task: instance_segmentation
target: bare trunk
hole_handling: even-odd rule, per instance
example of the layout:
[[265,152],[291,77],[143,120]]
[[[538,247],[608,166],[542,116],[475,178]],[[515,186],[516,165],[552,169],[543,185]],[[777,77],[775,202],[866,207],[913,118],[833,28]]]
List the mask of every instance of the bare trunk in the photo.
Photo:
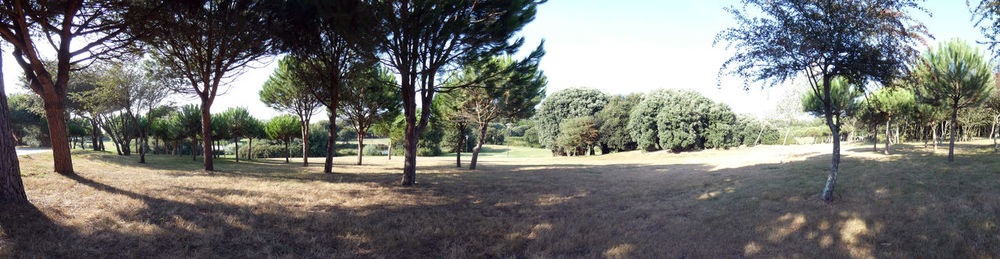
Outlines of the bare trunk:
[[784,136],[782,145],[787,145],[787,139],[790,133],[790,127],[786,127],[786,132]]
[[235,157],[235,162],[238,163],[239,163],[239,145],[238,147],[239,141],[241,139],[237,138],[234,140],[235,146],[235,153],[234,151]]
[[998,121],[1000,121],[1000,114],[994,116],[994,120],[991,129],[990,138],[993,140],[994,144],[994,153],[996,153],[1000,151],[1000,147],[998,147],[998,144],[996,138],[996,129]]
[[289,144],[290,140],[288,139],[285,140],[286,148],[286,164],[289,163],[290,163],[290,156],[291,150],[289,148]]
[[886,133],[884,153],[885,155],[889,155],[890,153],[890,133],[891,125],[890,127],[891,121],[891,116],[889,116],[886,123],[886,128],[885,135]]
[[404,186],[409,186],[415,183],[416,160],[418,139],[416,134],[415,119],[407,118],[405,133],[404,156],[404,162],[403,177],[400,184]]
[[938,144],[937,131],[937,122],[935,121],[936,122],[932,122],[932,125],[931,129],[932,133],[932,138],[933,150],[936,151],[937,149]]
[[464,127],[459,127],[459,136],[456,151],[456,167],[460,168],[461,166],[462,168],[461,161],[461,154],[464,147],[464,143],[465,137]]
[[[202,120],[203,151],[210,152],[212,149],[212,143],[211,120],[211,116],[210,111],[211,103],[206,102],[204,98],[201,106]],[[211,154],[203,154],[204,162],[204,170],[209,171],[214,171],[214,164],[213,158]]]
[[248,145],[247,160],[252,160],[253,158],[252,146],[252,142],[253,138],[252,137],[248,139]]
[[330,174],[332,173],[333,159],[336,151],[335,147],[336,141],[336,111],[332,109],[329,113],[329,117],[328,136],[326,157],[324,165],[324,173]]
[[[0,71],[0,134],[0,152],[0,204],[29,203],[23,185],[19,165],[19,161],[15,149],[16,143],[12,134],[6,134],[12,132],[10,125],[10,120],[6,95],[4,91],[4,83],[2,79],[2,71]],[[0,60],[1,65],[3,60]]]
[[92,144],[92,149],[95,151],[100,151],[99,142],[98,143],[100,129],[95,120],[92,118],[93,119],[89,119],[89,120],[91,124]]
[[302,166],[308,166],[308,158],[309,140],[308,142],[309,135],[309,131],[308,127],[309,125],[308,121],[304,120],[302,120],[302,141],[303,145],[302,150]]
[[74,174],[70,149],[68,141],[67,128],[64,115],[65,109],[63,98],[53,95],[49,96],[43,96],[43,99],[51,144],[53,156],[54,170],[61,174]]
[[358,131],[357,142],[358,140],[357,149],[358,147],[357,156],[357,165],[362,165],[363,153],[364,144],[363,143],[364,139],[364,135],[363,130]]
[[830,98],[830,85],[831,77],[827,76],[824,76],[823,81],[823,93],[826,100],[824,103],[824,107],[825,119],[833,137],[833,146],[831,166],[830,172],[823,191],[821,195],[821,199],[827,202],[833,201],[834,190],[839,170],[840,156],[839,120],[839,116],[835,119],[832,110]]
[[952,111],[951,122],[949,126],[950,135],[950,139],[948,159],[949,163],[954,161],[954,146],[956,134],[955,133],[955,127],[957,123],[957,112],[958,108],[957,105],[952,105]]
[[766,126],[762,123],[761,122],[761,127],[757,136],[755,139],[754,144],[754,146],[756,146],[758,145],[763,131],[765,127]]
[[476,147],[473,150],[472,156],[470,161],[470,165],[469,170],[475,170],[477,166],[478,158],[479,153],[483,145],[485,140],[485,136],[487,129],[489,121],[486,121],[480,125],[479,136]]

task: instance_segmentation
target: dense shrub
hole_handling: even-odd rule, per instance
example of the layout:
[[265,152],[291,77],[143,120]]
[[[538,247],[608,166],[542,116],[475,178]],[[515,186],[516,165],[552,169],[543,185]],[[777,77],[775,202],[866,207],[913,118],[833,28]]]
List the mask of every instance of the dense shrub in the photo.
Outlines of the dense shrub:
[[556,150],[556,140],[560,132],[560,125],[564,119],[588,116],[593,116],[598,112],[603,109],[607,102],[607,96],[599,90],[591,88],[570,88],[555,92],[549,96],[542,102],[533,119],[535,122],[535,127],[539,142],[541,144],[552,150]]
[[599,142],[602,153],[633,150],[636,149],[637,143],[634,141],[628,128],[629,115],[634,105],[640,102],[644,97],[640,94],[632,94],[625,96],[620,95],[610,97],[607,106],[595,115],[596,122],[599,126]]
[[660,149],[659,144],[659,132],[656,118],[660,110],[676,95],[677,91],[670,89],[662,89],[652,91],[647,95],[631,109],[626,127],[633,141],[637,142],[637,148],[649,151]]
[[593,155],[593,147],[597,144],[598,138],[598,131],[594,118],[589,116],[566,119],[560,126],[560,133],[555,143],[560,150],[556,152],[573,155],[584,155],[588,152]]

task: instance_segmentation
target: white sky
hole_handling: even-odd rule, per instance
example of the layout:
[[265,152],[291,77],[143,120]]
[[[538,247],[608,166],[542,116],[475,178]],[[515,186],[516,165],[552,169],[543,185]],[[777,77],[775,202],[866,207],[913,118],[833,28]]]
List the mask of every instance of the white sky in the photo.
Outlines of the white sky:
[[[723,46],[713,47],[712,42],[716,34],[732,24],[732,19],[722,8],[740,2],[729,0],[697,1],[679,0],[645,0],[619,1],[597,0],[551,0],[541,6],[535,20],[521,32],[527,41],[522,51],[531,51],[544,38],[546,54],[540,65],[549,79],[548,93],[567,88],[583,86],[596,88],[612,94],[644,92],[662,88],[683,88],[696,90],[714,100],[727,103],[738,113],[749,113],[763,116],[773,109],[774,105],[792,85],[763,89],[756,87],[744,92],[742,81],[725,80],[721,87],[716,84],[718,69],[730,54]],[[934,16],[915,14],[927,26],[937,41],[960,38],[972,44],[982,37],[974,27],[964,0],[933,0],[924,5]],[[213,114],[230,107],[241,106],[248,108],[255,117],[266,119],[279,114],[259,101],[258,91],[277,65],[275,58],[236,77],[229,86],[230,91],[217,97],[212,109]],[[18,85],[17,81],[22,72],[12,59],[9,48],[5,48],[3,70],[7,93],[25,92]],[[181,103],[194,103],[196,98],[179,98]]]

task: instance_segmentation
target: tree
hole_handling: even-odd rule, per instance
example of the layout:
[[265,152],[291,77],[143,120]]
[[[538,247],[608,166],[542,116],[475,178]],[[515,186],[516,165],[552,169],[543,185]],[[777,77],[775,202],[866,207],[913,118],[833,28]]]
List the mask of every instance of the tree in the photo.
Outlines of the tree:
[[291,115],[281,115],[273,118],[266,123],[264,129],[269,138],[284,141],[286,150],[286,163],[289,163],[290,151],[288,147],[291,140],[302,131],[298,117]]
[[948,161],[953,162],[954,156],[955,128],[958,120],[957,115],[960,109],[980,104],[994,90],[995,82],[992,71],[993,66],[984,55],[976,48],[971,47],[963,41],[957,39],[942,43],[936,49],[926,52],[920,60],[912,66],[917,81],[914,94],[923,102],[940,107],[948,107],[951,112],[950,137]]
[[603,155],[613,152],[636,150],[637,144],[630,134],[628,127],[628,123],[630,119],[629,113],[636,104],[641,102],[644,98],[642,94],[631,94],[627,95],[622,95],[612,96],[608,98],[609,101],[605,107],[595,115],[595,122],[599,127],[600,136],[599,143]]
[[516,33],[534,18],[538,3],[533,0],[493,1],[454,1],[417,0],[413,1],[381,1],[373,3],[378,25],[369,27],[385,37],[378,37],[376,45],[383,53],[380,57],[382,63],[396,70],[400,77],[399,85],[402,97],[405,123],[405,158],[401,185],[408,186],[414,184],[415,180],[418,137],[422,135],[430,118],[431,109],[421,109],[418,117],[417,100],[418,92],[421,107],[431,107],[435,94],[441,83],[436,76],[451,65],[474,60],[480,60],[500,54],[513,54],[523,43],[523,38],[510,43]]
[[[171,122],[175,128],[179,129],[180,136],[190,138],[191,142],[191,147],[192,159],[196,160],[197,153],[197,137],[204,132],[201,131],[203,122],[201,114],[202,114],[199,105],[190,104],[182,107],[180,111],[176,113],[170,118]],[[211,150],[207,146],[205,150]]]
[[[0,204],[23,203],[28,203],[26,195],[21,178],[19,163],[15,148],[17,144],[12,133],[11,123],[8,110],[7,96],[5,92],[4,80],[0,79]],[[0,72],[0,78],[4,78],[1,70]],[[0,58],[0,64],[2,64],[2,58]]]
[[[3,1],[0,5],[0,38],[12,45],[14,59],[24,72],[31,90],[45,101],[45,114],[50,132],[52,147],[54,170],[62,174],[74,174],[68,139],[65,114],[66,109],[67,87],[74,65],[121,54],[143,35],[143,31],[131,29],[129,25],[138,23],[140,18],[148,15],[154,8],[140,8],[141,1],[109,0],[97,1],[69,0],[56,3],[45,1]],[[46,41],[56,54],[56,64],[54,68],[46,66],[39,48],[44,46]],[[46,40],[41,44],[35,41]]]
[[667,89],[655,90],[649,93],[630,110],[627,124],[626,126],[632,139],[636,141],[638,148],[647,151],[660,150],[659,131],[657,127],[657,116],[662,108],[667,105],[672,98],[677,94],[677,90]]
[[840,160],[840,119],[833,110],[834,104],[831,100],[831,81],[841,75],[862,88],[868,82],[890,83],[904,73],[906,63],[919,52],[913,47],[927,35],[925,27],[909,15],[911,10],[921,10],[918,0],[866,0],[850,1],[828,0],[746,0],[743,8],[732,8],[726,9],[734,16],[737,25],[718,33],[715,43],[726,42],[728,47],[735,49],[735,54],[720,67],[720,83],[722,75],[733,75],[747,79],[746,89],[751,81],[771,86],[802,76],[808,81],[811,89],[821,102],[826,123],[834,136],[831,168],[821,198],[826,201],[832,201]]
[[589,116],[571,118],[564,121],[560,124],[560,132],[555,144],[566,153],[572,155],[586,155],[588,150],[593,156],[593,148],[597,143],[599,139],[599,133],[593,117]]
[[[698,93],[690,90],[679,90],[674,92],[656,114],[656,126],[659,142],[659,146],[663,149],[669,149],[674,152],[701,148],[705,147],[705,131],[713,124],[708,116],[713,113],[711,110],[714,102]],[[735,121],[735,115],[730,111],[728,116],[720,114],[718,119],[727,126]],[[722,107],[718,109],[728,110],[728,107]],[[725,136],[729,133],[720,133]]]
[[399,93],[394,84],[396,77],[387,69],[379,67],[372,67],[359,76],[353,78],[347,82],[339,108],[346,117],[357,134],[357,145],[358,165],[362,164],[364,140],[369,128],[374,124],[384,120],[393,119],[398,116],[401,104]]
[[303,155],[303,166],[308,166],[308,153],[309,125],[312,116],[321,103],[315,96],[309,92],[311,87],[307,85],[316,83],[304,78],[300,77],[302,74],[292,71],[297,65],[293,63],[300,62],[289,55],[279,61],[279,66],[265,83],[262,89],[259,93],[261,101],[271,108],[281,111],[295,114],[301,124],[299,128],[303,144],[302,157]]
[[[263,1],[249,0],[222,1],[216,0],[195,0],[193,1],[166,1],[159,11],[144,17],[141,30],[151,32],[145,41],[151,48],[154,60],[166,70],[171,71],[180,79],[186,80],[190,87],[177,89],[197,96],[200,100],[202,123],[203,150],[211,150],[212,141],[211,126],[211,107],[223,81],[243,72],[248,64],[272,53],[272,36],[259,30],[268,27],[271,21],[266,14],[269,7]],[[204,159],[204,169],[210,171],[214,170],[213,157],[206,155]]]
[[249,114],[246,108],[242,107],[236,107],[234,108],[230,108],[223,112],[221,116],[225,118],[229,123],[227,127],[230,137],[233,138],[235,145],[235,154],[236,162],[239,163],[239,143],[242,138],[252,138],[253,127],[259,122]]
[[486,62],[465,66],[464,70],[455,77],[455,84],[464,84],[465,86],[457,90],[465,101],[463,106],[456,115],[467,118],[468,122],[479,124],[478,142],[473,150],[469,167],[470,171],[476,169],[479,152],[486,139],[487,131],[490,123],[499,119],[513,120],[527,118],[533,115],[535,107],[545,95],[546,78],[538,68],[538,63],[542,53],[537,51],[523,62],[516,62],[509,57],[494,57]]
[[557,154],[562,154],[561,149],[556,143],[556,140],[560,134],[560,125],[565,119],[580,117],[593,116],[598,112],[604,108],[608,101],[608,97],[602,92],[596,89],[590,88],[570,88],[558,91],[549,96],[542,102],[533,118],[535,122],[540,143]]
[[336,154],[337,124],[338,111],[341,100],[342,84],[364,72],[375,63],[375,40],[383,34],[369,30],[360,30],[356,28],[375,28],[376,21],[373,16],[372,6],[365,1],[328,1],[306,0],[304,1],[286,1],[279,7],[271,9],[276,26],[272,27],[279,47],[302,61],[301,68],[294,70],[307,75],[302,78],[309,78],[318,82],[310,85],[310,91],[328,110],[327,148],[324,173],[332,173],[333,156]]
[[893,117],[911,113],[915,107],[915,99],[913,93],[908,90],[900,88],[882,88],[872,93],[868,101],[873,109],[884,117],[884,121],[886,125],[886,139],[885,143],[884,154],[888,155],[891,153],[890,148],[890,126],[893,121]]
[[[842,124],[842,118],[852,117],[860,108],[859,99],[863,94],[858,86],[854,85],[848,80],[842,77],[837,77],[830,80],[830,89],[827,100],[825,103],[822,97],[814,91],[806,92],[802,98],[802,110],[816,117],[824,117],[827,112],[827,108],[826,102],[830,103],[829,107],[829,111],[835,119],[834,123],[838,125]],[[839,135],[833,134],[832,135],[835,142],[840,138]]]

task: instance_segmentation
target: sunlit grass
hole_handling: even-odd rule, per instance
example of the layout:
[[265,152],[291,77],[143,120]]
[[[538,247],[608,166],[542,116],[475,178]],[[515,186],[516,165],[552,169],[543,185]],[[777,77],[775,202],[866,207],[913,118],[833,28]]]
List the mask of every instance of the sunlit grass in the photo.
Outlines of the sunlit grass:
[[25,257],[434,257],[695,257],[699,258],[758,257],[995,257],[1000,255],[997,210],[1000,206],[1000,160],[985,140],[959,145],[956,163],[946,163],[946,148],[933,152],[919,144],[897,145],[890,157],[872,151],[870,145],[846,145],[835,202],[828,204],[817,199],[829,168],[829,145],[773,146],[682,153],[658,152],[629,152],[590,157],[506,158],[495,151],[483,156],[479,171],[454,168],[454,157],[420,157],[416,187],[398,187],[402,157],[367,157],[363,166],[351,165],[355,157],[337,157],[334,175],[321,174],[321,163],[307,167],[277,159],[246,161],[216,160],[217,173],[200,171],[201,164],[187,156],[151,155],[148,164],[137,164],[137,158],[89,151],[74,151],[74,164],[80,176],[53,174],[47,153],[21,157],[25,186],[35,207],[0,211],[0,256]]

